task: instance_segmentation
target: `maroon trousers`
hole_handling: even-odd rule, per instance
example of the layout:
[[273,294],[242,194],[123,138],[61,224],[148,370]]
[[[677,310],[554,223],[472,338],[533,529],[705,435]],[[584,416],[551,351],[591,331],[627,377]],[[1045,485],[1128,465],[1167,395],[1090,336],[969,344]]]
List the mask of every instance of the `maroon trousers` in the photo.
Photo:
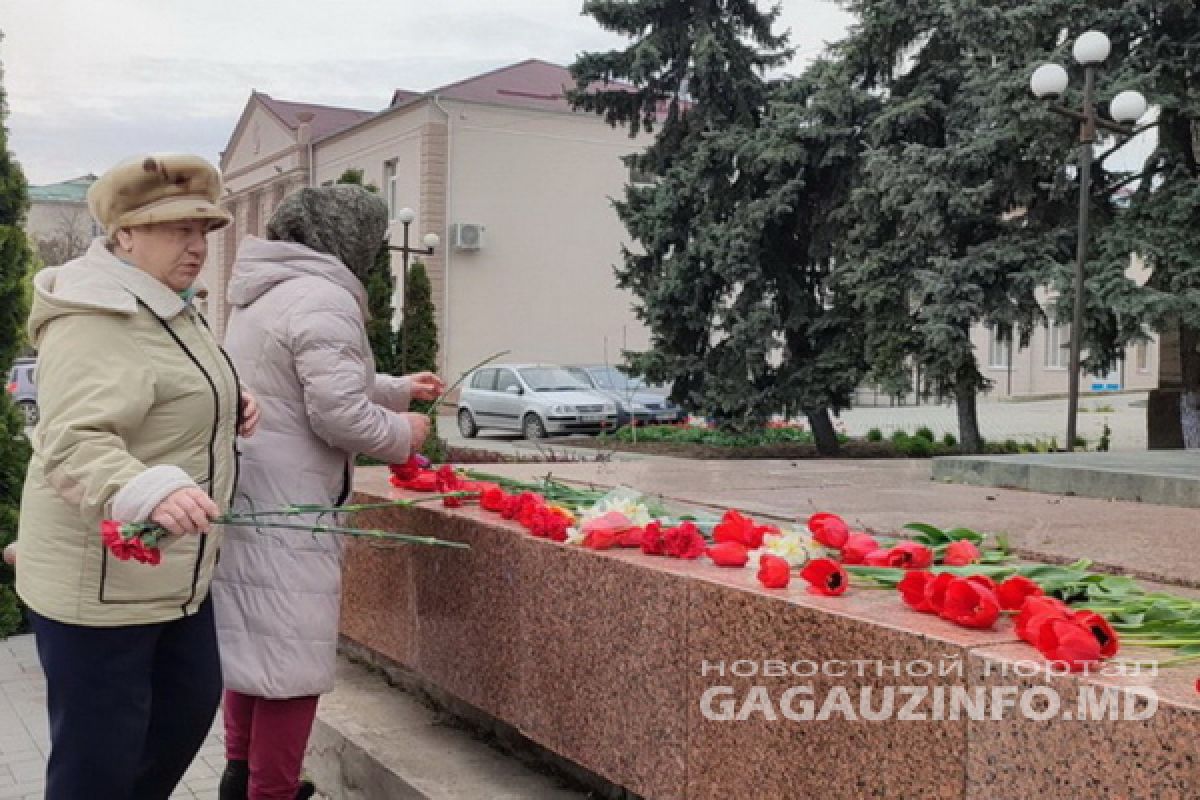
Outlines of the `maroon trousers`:
[[319,696],[310,696],[282,699],[268,699],[225,690],[223,702],[227,760],[248,761],[250,780],[247,800],[294,800],[298,787],[305,750],[315,717]]

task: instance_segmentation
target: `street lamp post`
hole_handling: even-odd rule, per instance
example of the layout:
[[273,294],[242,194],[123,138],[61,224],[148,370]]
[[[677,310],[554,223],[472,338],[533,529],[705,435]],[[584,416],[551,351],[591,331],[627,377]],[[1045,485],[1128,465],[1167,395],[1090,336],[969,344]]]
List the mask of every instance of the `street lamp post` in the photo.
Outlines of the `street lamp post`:
[[403,242],[401,246],[389,245],[389,250],[402,252],[402,277],[401,282],[402,304],[400,370],[402,375],[407,373],[407,332],[410,314],[408,306],[407,277],[410,254],[425,255],[432,255],[441,241],[435,233],[427,233],[423,238],[424,248],[410,247],[409,241],[410,227],[417,215],[411,208],[404,208],[397,212],[396,219],[403,225]]
[[[1095,88],[1096,70],[1108,57],[1111,47],[1108,37],[1100,31],[1087,31],[1077,39],[1073,48],[1073,57],[1085,70],[1083,106],[1078,110],[1062,106],[1050,106],[1051,110],[1080,123],[1079,183],[1080,187],[1077,251],[1073,280],[1074,302],[1070,346],[1069,383],[1069,404],[1067,428],[1067,450],[1074,451],[1081,373],[1080,369],[1089,217],[1089,207],[1093,161],[1093,149],[1098,127],[1120,135],[1131,136],[1138,132],[1130,125],[1144,115],[1147,105],[1145,98],[1137,91],[1124,91],[1115,96],[1108,106],[1112,120],[1101,116],[1095,107]],[[1060,64],[1048,63],[1036,68],[1031,79],[1031,89],[1040,99],[1055,99],[1067,89],[1068,72]]]

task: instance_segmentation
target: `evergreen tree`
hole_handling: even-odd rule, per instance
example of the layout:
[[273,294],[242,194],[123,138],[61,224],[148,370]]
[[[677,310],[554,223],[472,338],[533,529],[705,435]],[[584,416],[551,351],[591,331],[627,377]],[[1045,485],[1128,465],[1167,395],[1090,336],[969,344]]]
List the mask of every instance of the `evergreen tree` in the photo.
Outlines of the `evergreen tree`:
[[849,295],[833,291],[829,281],[843,232],[833,212],[847,202],[856,181],[862,154],[861,128],[875,111],[879,101],[853,85],[841,60],[820,59],[799,78],[782,84],[770,97],[770,113],[753,132],[736,127],[718,140],[728,145],[728,157],[742,175],[743,192],[723,227],[724,247],[716,252],[715,267],[727,276],[744,275],[737,298],[740,321],[728,338],[733,349],[745,351],[748,362],[765,378],[755,405],[787,414],[804,413],[808,418],[820,452],[833,455],[839,446],[828,410],[846,408],[865,371],[861,318],[849,303]]
[[404,372],[408,374],[423,371],[437,372],[437,330],[434,304],[432,297],[432,287],[424,263],[420,260],[415,260],[409,270],[404,295],[403,331],[397,334],[397,351],[403,347],[401,362],[404,366]]
[[[22,171],[9,152],[7,145],[7,103],[0,69],[0,376],[6,376],[23,339],[23,329],[28,313],[27,279],[31,271],[32,253],[23,231],[23,221],[28,208],[27,185]],[[0,392],[0,550],[15,539],[21,493],[30,452],[29,444],[23,432],[24,421],[6,392]],[[21,619],[16,596],[11,587],[14,577],[12,569],[0,563],[0,639],[19,629]]]
[[[381,246],[366,282],[369,316],[366,324],[377,372],[390,374],[398,370],[397,355],[393,332],[393,299],[395,283],[392,270],[392,257],[386,240]],[[337,183],[364,186],[363,170],[359,169],[348,169],[338,179]],[[374,185],[366,184],[365,188],[372,192],[378,191]]]
[[982,447],[976,408],[976,394],[990,385],[977,360],[969,333],[980,322],[1024,345],[1045,315],[1036,295],[1037,288],[1063,274],[1070,255],[1059,246],[1069,205],[1062,175],[1067,147],[1057,123],[1027,90],[1031,67],[1053,54],[1066,14],[1065,4],[1051,0],[1006,4],[966,0],[902,2],[895,0],[857,0],[846,5],[861,19],[845,44],[845,53],[866,90],[886,93],[885,105],[866,130],[870,146],[850,213],[844,217],[850,229],[837,284],[850,294],[867,323],[866,345],[876,379],[894,389],[906,388],[914,364],[935,392],[956,398],[961,448],[975,452]]
[[766,278],[752,262],[732,265],[722,255],[727,220],[744,192],[745,175],[729,160],[727,138],[736,129],[753,132],[762,117],[770,88],[763,72],[787,61],[786,38],[771,31],[779,11],[762,12],[752,0],[587,0],[583,10],[605,28],[631,38],[627,49],[581,55],[571,68],[577,84],[570,97],[574,106],[602,115],[610,124],[628,126],[631,134],[658,129],[654,143],[626,160],[632,170],[654,177],[654,184],[629,185],[615,209],[638,248],[627,248],[616,271],[618,285],[635,294],[635,312],[651,331],[651,347],[646,353],[626,354],[634,370],[656,382],[673,381],[672,399],[725,420],[739,422],[760,420],[769,414],[773,375],[764,366],[773,347],[763,341],[747,354],[743,325],[756,325],[768,290]]
[[[1115,48],[1104,71],[1113,90],[1139,88],[1158,110],[1153,126],[1157,142],[1152,151],[1126,175],[1095,169],[1093,203],[1096,239],[1088,266],[1088,306],[1084,345],[1089,349],[1088,365],[1097,370],[1111,366],[1122,353],[1122,347],[1152,331],[1178,336],[1183,388],[1181,413],[1186,447],[1200,447],[1200,226],[1200,18],[1200,3],[1193,0],[1108,0],[1094,9],[1096,27],[1109,33]],[[1131,252],[1143,257],[1151,272],[1145,287],[1137,286],[1127,275]],[[1118,152],[1121,145],[1107,140],[1100,145],[1101,152]],[[1134,189],[1127,201],[1119,192]]]

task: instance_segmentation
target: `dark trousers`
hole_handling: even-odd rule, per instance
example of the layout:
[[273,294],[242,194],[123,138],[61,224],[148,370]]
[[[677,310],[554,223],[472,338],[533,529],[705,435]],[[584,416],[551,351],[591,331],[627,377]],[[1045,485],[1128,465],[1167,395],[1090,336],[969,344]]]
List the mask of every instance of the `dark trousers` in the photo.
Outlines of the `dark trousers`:
[[211,598],[194,615],[166,623],[103,628],[63,624],[30,613],[39,657],[46,677],[51,746],[47,770],[45,800],[167,800],[194,759],[214,721],[222,686]]

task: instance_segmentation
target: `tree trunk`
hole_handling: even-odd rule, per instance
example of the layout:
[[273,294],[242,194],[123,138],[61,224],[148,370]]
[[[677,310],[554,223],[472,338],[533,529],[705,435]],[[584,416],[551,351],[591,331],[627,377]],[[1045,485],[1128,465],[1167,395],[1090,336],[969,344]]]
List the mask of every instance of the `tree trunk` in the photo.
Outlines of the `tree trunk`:
[[1180,417],[1184,447],[1188,449],[1200,449],[1200,351],[1200,331],[1180,325],[1179,332],[1179,346],[1182,392],[1180,396]]
[[965,379],[960,379],[955,391],[960,447],[961,451],[965,453],[980,453],[983,448],[983,442],[979,429],[976,402],[977,398],[973,382]]
[[840,447],[828,408],[823,408],[805,412],[813,434],[818,453],[824,456],[835,456],[839,454]]

